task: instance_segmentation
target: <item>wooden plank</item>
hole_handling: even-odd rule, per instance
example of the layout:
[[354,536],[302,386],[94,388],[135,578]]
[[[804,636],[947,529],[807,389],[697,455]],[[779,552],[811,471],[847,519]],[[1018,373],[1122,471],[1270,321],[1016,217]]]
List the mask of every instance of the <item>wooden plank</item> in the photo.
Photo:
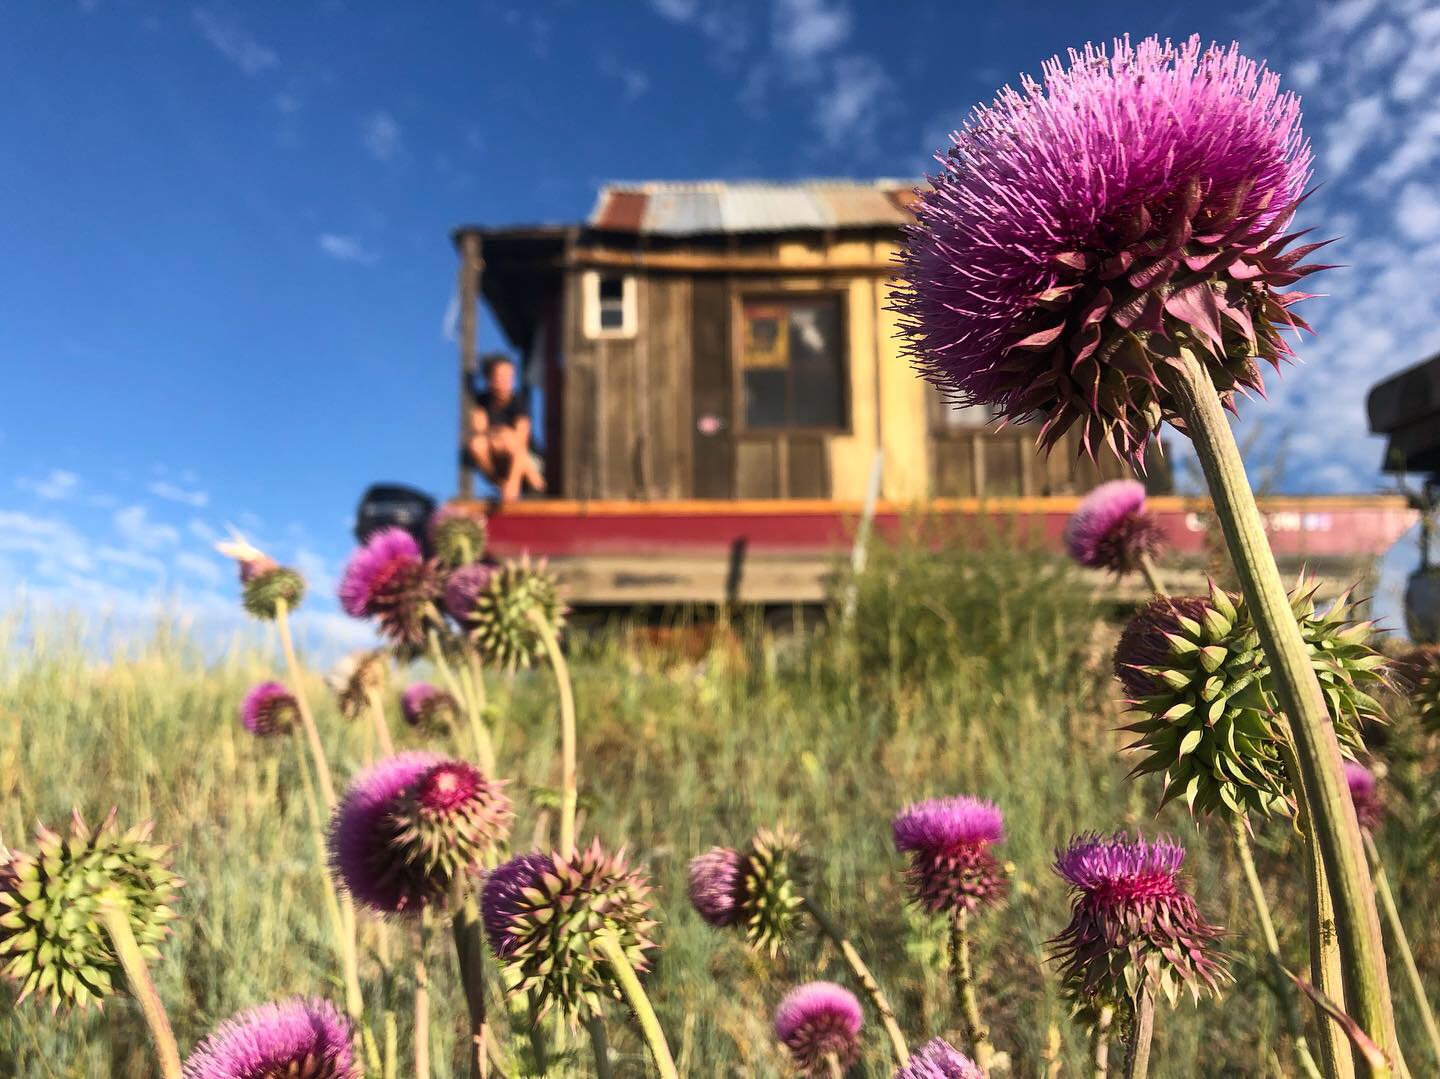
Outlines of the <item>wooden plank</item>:
[[735,440],[735,466],[737,493],[740,498],[759,499],[780,498],[781,494],[778,471],[776,441],[770,438],[747,438]]
[[671,338],[673,411],[669,418],[674,427],[673,442],[675,449],[671,498],[694,496],[693,475],[695,416],[692,399],[692,291],[690,279],[678,276],[670,282],[673,310],[670,326]]
[[828,496],[830,487],[830,474],[828,456],[828,439],[821,436],[792,436],[789,441],[787,496],[795,498],[824,498]]
[[601,447],[597,419],[600,391],[597,381],[595,364],[596,344],[585,338],[580,326],[581,288],[579,273],[566,274],[565,287],[566,324],[563,328],[566,344],[566,404],[567,430],[564,442],[565,472],[568,493],[581,500],[601,497],[599,470]]
[[[726,553],[711,556],[675,555],[554,557],[548,560],[566,603],[579,606],[630,605],[697,602],[719,604],[725,602],[730,565]],[[744,572],[739,581],[735,602],[769,604],[824,601],[835,562],[828,556],[751,556],[747,557]]]
[[460,498],[474,497],[474,476],[468,460],[468,446],[471,428],[471,389],[473,377],[477,370],[477,308],[480,274],[482,270],[480,237],[472,232],[465,232],[460,239],[460,263],[458,271],[459,319],[459,460],[457,490]]
[[693,461],[693,490],[695,497],[703,499],[723,499],[733,497],[733,405],[731,388],[730,327],[730,301],[726,281],[715,279],[697,279],[692,282],[691,385],[694,420],[691,437]]
[[[705,255],[686,252],[624,251],[591,248],[575,250],[569,265],[587,268],[617,268],[684,273],[745,273],[789,274],[801,267],[807,274],[830,276],[873,276],[887,279],[896,277],[896,264],[889,259],[863,260],[794,265],[771,255],[758,257],[739,254]],[[537,259],[537,265],[542,267],[548,263]]]

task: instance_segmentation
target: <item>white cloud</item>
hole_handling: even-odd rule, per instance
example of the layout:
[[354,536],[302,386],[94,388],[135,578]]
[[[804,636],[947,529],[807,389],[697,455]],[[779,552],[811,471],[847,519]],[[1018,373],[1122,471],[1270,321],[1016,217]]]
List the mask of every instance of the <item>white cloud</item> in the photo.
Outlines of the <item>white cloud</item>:
[[188,489],[164,480],[156,480],[147,485],[147,491],[155,497],[199,508],[209,504],[209,495],[206,491]]
[[65,520],[55,517],[44,517],[21,512],[0,510],[0,552],[28,554],[79,572],[88,571],[94,565],[89,544],[81,534]]
[[810,63],[842,46],[850,35],[851,18],[848,10],[840,3],[828,3],[824,0],[779,0],[774,9],[774,26],[773,39],[776,50],[785,60],[797,63]]
[[17,479],[17,485],[31,492],[41,499],[49,501],[58,501],[68,498],[74,494],[79,484],[79,478],[75,473],[61,469],[53,469],[40,479],[22,478]]
[[279,65],[279,56],[251,34],[231,15],[213,8],[197,7],[192,10],[192,18],[198,33],[223,56],[247,76],[254,76]]
[[834,81],[817,98],[815,109],[817,125],[829,146],[837,147],[868,139],[873,132],[877,121],[877,110],[884,96],[891,88],[891,82],[881,65],[871,57],[863,55],[841,56],[835,63]]
[[175,558],[176,567],[197,578],[213,588],[219,586],[226,576],[219,564],[213,559],[188,551],[182,551]]
[[109,545],[100,545],[95,550],[96,561],[110,566],[141,571],[162,579],[167,575],[166,563],[155,557],[135,550],[119,548]]
[[1440,195],[1435,186],[1412,182],[1402,188],[1395,210],[1395,225],[1403,235],[1414,241],[1422,242],[1440,239]]
[[338,261],[352,263],[368,267],[372,267],[379,262],[379,255],[367,247],[356,237],[342,234],[324,233],[317,238],[317,245],[321,251]]
[[187,523],[187,531],[193,536],[208,544],[213,544],[221,538],[219,533],[207,522],[199,518],[192,518]]
[[179,539],[178,530],[171,525],[150,520],[147,509],[140,505],[131,505],[116,512],[112,519],[116,531],[133,549],[150,550],[175,545]]
[[1334,178],[1345,172],[1363,148],[1377,136],[1384,113],[1384,102],[1381,94],[1373,94],[1350,103],[1340,118],[1325,130],[1326,143],[1322,159],[1327,175]]
[[296,550],[293,561],[294,566],[306,581],[310,592],[331,596],[335,595],[338,583],[338,578],[330,560],[309,548],[301,547]]
[[688,22],[696,16],[700,7],[699,0],[650,0],[651,7],[659,14],[672,21],[681,23]]
[[601,53],[597,60],[597,68],[601,74],[618,82],[625,100],[635,101],[646,93],[650,86],[649,76],[642,70],[624,64],[608,53]]
[[388,111],[379,110],[365,119],[362,131],[362,142],[368,153],[378,161],[387,162],[397,157],[403,151],[403,132],[399,123]]

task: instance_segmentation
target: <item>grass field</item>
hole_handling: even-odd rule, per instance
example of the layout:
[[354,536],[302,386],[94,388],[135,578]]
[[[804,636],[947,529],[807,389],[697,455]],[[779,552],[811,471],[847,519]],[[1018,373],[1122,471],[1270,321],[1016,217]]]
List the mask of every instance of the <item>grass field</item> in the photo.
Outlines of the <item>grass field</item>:
[[[649,987],[684,1073],[696,1076],[787,1075],[768,1028],[771,1009],[787,986],[819,975],[847,981],[835,950],[809,939],[784,961],[769,962],[702,924],[686,904],[683,878],[688,857],[715,843],[742,843],[757,825],[783,822],[805,834],[815,856],[816,887],[890,993],[911,1042],[956,1031],[940,926],[907,908],[888,821],[907,800],[964,792],[994,798],[1006,812],[1015,885],[1008,905],[981,918],[976,932],[983,1005],[998,1047],[1011,1053],[1015,1075],[1083,1074],[1084,1035],[1070,1023],[1046,963],[1046,941],[1067,922],[1066,894],[1049,867],[1054,848],[1078,830],[1132,827],[1173,832],[1189,847],[1188,873],[1204,913],[1225,927],[1235,980],[1223,998],[1158,1016],[1154,1075],[1288,1075],[1291,1065],[1232,850],[1220,825],[1195,826],[1174,807],[1152,820],[1157,785],[1127,782],[1108,656],[1114,629],[1094,585],[1053,560],[1002,547],[930,557],[882,550],[863,579],[854,631],[779,641],[759,635],[693,664],[615,633],[572,642],[585,833],[629,846],[657,883],[662,948]],[[207,655],[167,632],[120,659],[97,661],[63,631],[25,643],[0,641],[0,823],[6,842],[23,846],[37,818],[58,826],[74,805],[93,818],[118,805],[122,823],[152,818],[186,881],[177,929],[155,974],[184,1049],[239,1007],[295,992],[341,997],[294,759],[298,743],[259,743],[239,726],[236,704],[250,683],[279,673],[277,657],[262,649]],[[129,1002],[53,1019],[42,1003],[11,1010],[9,991],[0,987],[0,1075],[29,1078],[151,1075],[142,1024]],[[1402,716],[1383,740],[1392,770],[1391,819],[1381,840],[1424,972],[1440,970],[1440,886],[1432,872],[1437,817],[1430,765]],[[499,714],[500,756],[519,810],[513,843],[525,847],[537,824],[532,788],[555,784],[554,685],[545,670],[489,683]],[[1259,827],[1258,855],[1293,968],[1305,966],[1301,862],[1285,825]],[[366,992],[395,1009],[403,1062],[408,1052],[408,953],[416,941],[399,925],[363,932]],[[449,950],[434,949],[436,1074],[455,1071],[463,1008]],[[342,722],[318,675],[308,688],[341,779],[363,763],[365,727]],[[622,1076],[646,1074],[647,1065],[617,1006],[609,1022]],[[1417,1076],[1429,1072],[1415,1017],[1396,981],[1403,1035]],[[871,1014],[861,1075],[890,1076],[886,1044]],[[391,700],[400,743],[421,743],[400,721]]]

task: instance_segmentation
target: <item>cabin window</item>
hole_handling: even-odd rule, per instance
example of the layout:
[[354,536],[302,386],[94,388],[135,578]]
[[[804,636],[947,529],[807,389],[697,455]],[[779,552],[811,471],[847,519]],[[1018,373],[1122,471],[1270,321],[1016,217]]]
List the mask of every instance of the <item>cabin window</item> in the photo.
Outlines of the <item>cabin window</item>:
[[782,429],[845,429],[847,425],[841,305],[839,296],[809,297],[746,297],[742,303],[741,366],[744,427],[749,430]]
[[636,331],[636,281],[633,275],[615,272],[589,271],[582,275],[583,320],[586,336],[592,338],[619,337],[633,337]]

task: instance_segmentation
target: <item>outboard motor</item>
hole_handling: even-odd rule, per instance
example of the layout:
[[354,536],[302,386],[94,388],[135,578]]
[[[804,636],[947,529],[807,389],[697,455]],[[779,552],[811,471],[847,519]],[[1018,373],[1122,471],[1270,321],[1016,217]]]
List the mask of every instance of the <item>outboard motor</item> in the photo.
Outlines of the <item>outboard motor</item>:
[[375,484],[366,490],[357,508],[354,531],[356,540],[362,544],[375,532],[388,527],[399,527],[410,533],[424,549],[428,549],[427,524],[436,507],[435,499],[424,492],[409,486],[398,484]]

